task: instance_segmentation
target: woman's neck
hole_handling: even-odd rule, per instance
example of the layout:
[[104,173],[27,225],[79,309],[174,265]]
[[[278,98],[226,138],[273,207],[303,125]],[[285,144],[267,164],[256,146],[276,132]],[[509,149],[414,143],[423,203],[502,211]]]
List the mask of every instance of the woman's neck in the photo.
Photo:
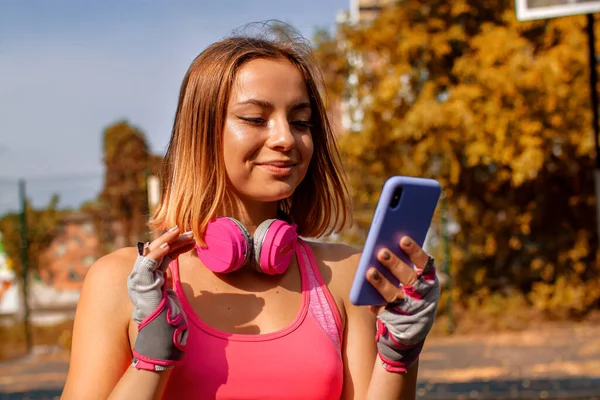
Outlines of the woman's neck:
[[278,202],[271,202],[267,203],[263,202],[250,202],[236,199],[232,201],[227,202],[229,206],[225,208],[223,216],[226,216],[234,218],[242,223],[250,233],[252,235],[258,226],[265,220],[277,218],[278,214]]

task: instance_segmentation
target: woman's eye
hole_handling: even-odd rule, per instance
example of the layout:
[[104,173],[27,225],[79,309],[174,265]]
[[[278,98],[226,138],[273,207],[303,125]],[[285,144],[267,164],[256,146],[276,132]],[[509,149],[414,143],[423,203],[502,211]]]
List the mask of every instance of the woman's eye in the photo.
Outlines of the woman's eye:
[[292,124],[293,125],[298,128],[301,129],[309,129],[313,126],[312,125],[309,121],[296,120],[298,121],[293,121]]
[[239,117],[240,119],[253,125],[262,125],[266,123],[266,120],[262,118],[256,117]]

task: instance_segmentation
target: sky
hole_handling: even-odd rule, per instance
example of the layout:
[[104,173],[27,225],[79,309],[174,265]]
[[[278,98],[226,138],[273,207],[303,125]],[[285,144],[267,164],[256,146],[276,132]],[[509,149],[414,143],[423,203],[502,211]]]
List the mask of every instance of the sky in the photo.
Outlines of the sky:
[[169,138],[180,83],[191,61],[208,45],[247,23],[275,19],[292,24],[307,38],[312,38],[317,28],[335,29],[335,22],[338,12],[349,9],[349,0],[246,0],[0,0],[0,214],[18,207],[17,179],[25,179],[27,196],[38,206],[45,205],[54,191],[62,197],[61,205],[74,206],[95,196],[102,185],[102,131],[108,124],[124,119],[144,132],[153,153],[163,154]]

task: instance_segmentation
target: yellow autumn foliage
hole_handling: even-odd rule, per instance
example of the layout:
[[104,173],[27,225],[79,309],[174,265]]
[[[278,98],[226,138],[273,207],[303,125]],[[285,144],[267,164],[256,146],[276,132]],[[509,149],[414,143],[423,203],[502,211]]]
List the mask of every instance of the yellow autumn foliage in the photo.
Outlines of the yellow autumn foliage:
[[590,108],[585,17],[581,16],[523,23],[516,21],[512,2],[452,0],[403,0],[383,9],[374,22],[342,26],[336,38],[318,43],[317,56],[322,58],[329,95],[340,101],[354,99],[359,110],[358,129],[346,131],[341,135],[341,148],[352,185],[357,215],[361,215],[351,235],[359,246],[364,239],[381,186],[387,177],[398,174],[435,178],[443,184],[451,220],[461,227],[452,240],[452,273],[459,298],[466,302],[470,294],[516,290],[529,298],[531,307],[555,315],[580,314],[599,304],[600,292],[593,284],[600,276],[595,260],[597,248],[593,184],[594,155]]

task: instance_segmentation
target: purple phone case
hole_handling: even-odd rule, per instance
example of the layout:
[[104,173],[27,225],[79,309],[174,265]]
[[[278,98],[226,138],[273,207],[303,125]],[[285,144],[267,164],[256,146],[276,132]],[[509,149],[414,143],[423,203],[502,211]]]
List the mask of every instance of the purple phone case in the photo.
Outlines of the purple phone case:
[[[401,176],[393,176],[386,181],[383,187],[367,237],[362,254],[350,293],[350,301],[356,305],[385,305],[385,300],[379,293],[366,279],[366,272],[372,265],[376,268],[395,285],[400,286],[399,281],[384,267],[377,261],[377,253],[381,248],[386,247],[408,264],[413,265],[398,244],[403,236],[409,236],[420,246],[424,244],[441,192],[441,186],[436,180]],[[403,188],[398,205],[393,208],[389,206],[395,191],[399,187]]]

